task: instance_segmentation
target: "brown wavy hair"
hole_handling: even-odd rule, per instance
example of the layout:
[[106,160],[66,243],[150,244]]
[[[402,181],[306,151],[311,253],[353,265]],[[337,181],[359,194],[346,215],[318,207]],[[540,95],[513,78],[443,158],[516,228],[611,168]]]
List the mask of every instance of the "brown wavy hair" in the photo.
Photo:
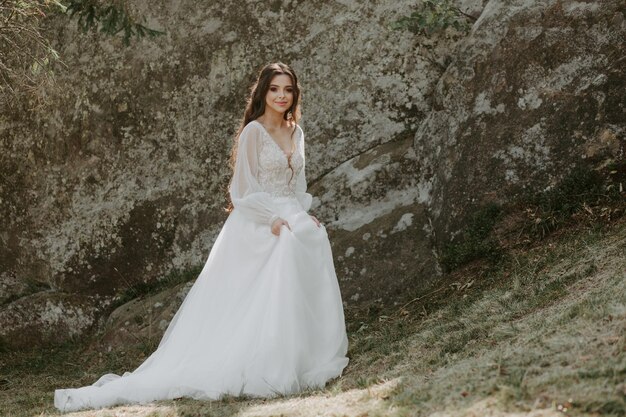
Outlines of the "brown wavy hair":
[[[277,75],[286,74],[291,78],[293,91],[293,100],[290,108],[285,111],[283,115],[284,120],[290,121],[295,126],[299,121],[301,117],[300,100],[301,102],[301,91],[296,74],[290,66],[281,62],[266,64],[259,72],[256,80],[250,89],[250,93],[246,101],[245,110],[238,129],[233,139],[233,144],[229,164],[233,172],[237,157],[237,152],[239,137],[242,131],[247,124],[264,114],[265,110],[265,98],[269,89],[273,77]],[[229,193],[227,191],[227,197],[229,204],[225,211],[230,212],[234,209]],[[289,168],[291,169],[293,179],[294,171],[290,159],[288,159]],[[233,178],[232,174],[229,183],[229,189]],[[295,130],[295,128],[292,132],[292,137]]]

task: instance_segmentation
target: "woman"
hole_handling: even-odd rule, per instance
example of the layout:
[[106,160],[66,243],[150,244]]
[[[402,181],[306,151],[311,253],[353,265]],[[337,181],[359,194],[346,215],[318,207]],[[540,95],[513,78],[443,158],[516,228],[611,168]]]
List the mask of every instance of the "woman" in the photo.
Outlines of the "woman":
[[104,375],[92,385],[74,389],[55,389],[54,404],[60,411],[67,411],[176,398],[217,399],[224,395],[245,395],[267,397],[321,387],[330,379],[340,375],[348,362],[344,313],[326,229],[315,217],[307,214],[313,198],[306,191],[304,147],[304,133],[298,124],[300,91],[296,75],[290,67],[279,62],[262,68],[248,100],[242,123],[237,133],[231,159],[233,170],[229,193],[233,207],[213,246],[203,269],[167,328],[156,351],[131,373]]

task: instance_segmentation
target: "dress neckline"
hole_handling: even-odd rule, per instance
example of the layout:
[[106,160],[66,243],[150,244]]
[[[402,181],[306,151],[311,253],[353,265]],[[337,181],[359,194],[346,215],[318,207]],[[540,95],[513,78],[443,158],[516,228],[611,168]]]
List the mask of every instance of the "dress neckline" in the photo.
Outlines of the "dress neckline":
[[[263,130],[278,149],[280,149],[283,154],[289,159],[293,156],[294,151],[293,151],[289,154],[279,145],[267,130],[262,123],[261,123],[255,119],[255,120],[252,121],[255,122],[260,125]],[[292,144],[292,148],[293,146],[293,139],[291,140]]]

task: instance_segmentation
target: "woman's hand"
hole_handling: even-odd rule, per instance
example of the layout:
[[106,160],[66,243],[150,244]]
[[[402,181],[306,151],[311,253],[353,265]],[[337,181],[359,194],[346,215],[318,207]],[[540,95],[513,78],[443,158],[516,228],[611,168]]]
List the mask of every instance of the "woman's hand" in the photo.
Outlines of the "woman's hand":
[[314,221],[318,227],[321,227],[321,223],[320,222],[315,216],[311,215],[310,216]]
[[284,225],[285,225],[291,230],[290,226],[289,226],[288,222],[281,218],[277,218],[272,224],[271,227],[271,231],[274,235],[279,236],[280,232],[280,228]]

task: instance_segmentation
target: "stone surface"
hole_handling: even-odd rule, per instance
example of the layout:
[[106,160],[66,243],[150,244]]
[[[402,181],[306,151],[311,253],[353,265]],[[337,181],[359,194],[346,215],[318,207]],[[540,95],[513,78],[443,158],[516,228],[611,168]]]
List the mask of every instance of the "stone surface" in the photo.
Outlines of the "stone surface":
[[87,296],[47,291],[25,296],[5,306],[0,311],[0,344],[3,348],[24,349],[30,349],[42,346],[55,345],[77,340],[83,335],[93,331],[100,312],[106,307],[107,301],[97,296]]
[[626,12],[623,2],[527,1],[490,1],[467,38],[460,43],[450,65],[437,83],[433,98],[433,108],[419,128],[415,138],[415,152],[421,157],[420,187],[431,190],[427,203],[439,242],[446,242],[459,233],[468,215],[486,203],[512,201],[526,192],[537,192],[554,186],[575,167],[584,165],[593,169],[624,160],[626,145],[626,76],[624,61],[626,54],[626,25],[620,17]]
[[[0,117],[0,154],[3,170],[0,206],[5,215],[0,220],[3,232],[0,254],[3,269],[47,283],[53,290],[110,295],[140,281],[152,281],[173,268],[190,267],[205,257],[225,218],[226,191],[229,175],[227,158],[247,90],[257,70],[268,61],[283,60],[293,66],[303,83],[303,127],[307,140],[308,173],[310,184],[343,162],[401,134],[413,133],[429,106],[427,97],[442,70],[416,52],[420,41],[406,32],[388,30],[390,22],[411,11],[412,2],[387,1],[366,5],[356,2],[247,2],[240,8],[225,7],[221,2],[203,5],[192,2],[162,2],[138,3],[139,13],[147,17],[147,25],[168,31],[164,37],[141,40],[124,49],[120,39],[80,33],[61,16],[48,24],[55,34],[54,45],[69,68],[57,72],[58,88],[47,91],[48,107],[28,112],[17,106]],[[437,47],[444,51],[454,39],[443,36]]]
[[[17,346],[57,343],[97,329],[110,346],[133,342],[133,335],[160,330],[179,305],[171,290],[121,307],[105,322],[113,296],[139,284],[153,282],[173,270],[190,268],[204,262],[226,216],[227,159],[247,91],[258,69],[268,62],[281,60],[294,66],[303,87],[303,128],[307,145],[307,175],[314,202],[311,212],[327,225],[346,307],[392,303],[435,282],[440,273],[435,245],[455,238],[470,213],[487,202],[510,202],[522,193],[554,186],[575,166],[601,167],[624,159],[626,121],[625,68],[626,8],[621,1],[493,0],[459,1],[460,8],[478,18],[468,35],[448,30],[429,38],[387,28],[390,23],[414,10],[414,1],[338,2],[284,0],[277,2],[243,2],[240,8],[226,7],[223,2],[137,2],[140,13],[146,16],[148,26],[167,30],[165,37],[141,40],[124,49],[120,39],[80,33],[59,16],[47,23],[68,69],[57,69],[57,87],[45,91],[49,106],[28,111],[18,105],[0,113],[0,312],[1,336],[10,342],[22,330]],[[43,317],[56,317],[52,336]],[[67,311],[66,319],[50,312]]]
[[428,215],[424,205],[429,191],[418,187],[416,179],[422,165],[413,148],[413,135],[398,136],[392,141],[375,147],[345,162],[318,180],[312,190],[315,197],[311,210],[329,221],[327,226],[335,260],[337,275],[342,285],[344,301],[349,304],[369,302],[382,303],[402,299],[407,292],[427,288],[440,273],[436,260],[432,251]]
[[154,295],[135,299],[115,309],[107,319],[99,334],[92,344],[92,348],[101,351],[117,350],[128,345],[141,345],[152,346],[159,342],[170,321],[175,314],[191,287],[192,282],[180,284]]
[[17,276],[9,271],[4,271],[0,273],[0,304],[5,304],[29,293],[29,284],[24,280],[17,279]]
[[[205,260],[226,216],[226,189],[229,177],[227,159],[247,91],[259,69],[268,62],[281,60],[292,65],[302,82],[303,127],[307,142],[307,171],[310,187],[342,164],[374,148],[414,134],[418,124],[430,108],[428,97],[443,69],[431,56],[444,57],[461,35],[452,31],[428,41],[428,51],[420,46],[424,41],[407,32],[389,30],[388,25],[412,11],[413,1],[386,1],[376,3],[307,1],[246,2],[236,9],[218,1],[200,5],[194,2],[133,2],[150,27],[166,30],[166,36],[136,41],[125,49],[120,38],[80,33],[73,23],[60,16],[46,23],[54,39],[53,45],[67,66],[56,71],[57,87],[45,91],[48,106],[26,111],[26,105],[16,105],[0,114],[0,231],[0,269],[21,281],[28,279],[60,293],[110,298],[132,286],[156,280],[172,270],[190,268]],[[394,209],[386,194],[377,192],[383,206],[369,221]],[[363,189],[362,203],[375,206],[378,202]],[[481,1],[463,1],[470,7],[480,9]],[[320,209],[319,219],[328,223],[327,212]],[[350,285],[343,290],[351,297]]]

